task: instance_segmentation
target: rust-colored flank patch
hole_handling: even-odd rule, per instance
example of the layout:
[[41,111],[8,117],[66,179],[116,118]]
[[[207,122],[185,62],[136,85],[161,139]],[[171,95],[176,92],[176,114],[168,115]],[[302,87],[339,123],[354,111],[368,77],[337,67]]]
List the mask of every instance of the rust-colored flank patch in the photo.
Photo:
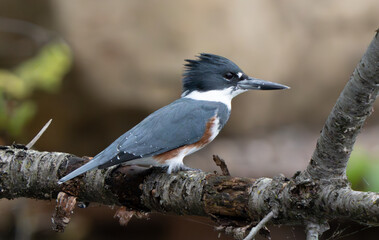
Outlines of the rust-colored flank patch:
[[201,148],[210,142],[210,139],[212,135],[212,129],[214,125],[216,120],[216,116],[210,118],[206,125],[206,128],[204,133],[200,140],[194,143],[189,145],[185,145],[180,147],[161,154],[154,156],[153,158],[161,164],[163,164],[168,160],[173,158],[177,156],[183,151],[190,151],[190,149],[195,148]]

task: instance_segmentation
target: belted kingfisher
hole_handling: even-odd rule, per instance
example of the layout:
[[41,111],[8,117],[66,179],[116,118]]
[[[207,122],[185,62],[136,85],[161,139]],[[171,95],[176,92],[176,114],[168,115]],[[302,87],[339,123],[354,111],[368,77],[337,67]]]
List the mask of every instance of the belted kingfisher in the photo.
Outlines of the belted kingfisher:
[[186,60],[185,69],[183,76],[183,89],[181,98],[154,112],[134,127],[122,135],[90,161],[59,180],[59,184],[63,183],[94,168],[105,168],[122,163],[129,165],[143,165],[166,166],[168,173],[187,168],[183,163],[184,157],[201,149],[215,138],[226,123],[230,115],[232,98],[249,90],[270,90],[289,89],[287,86],[247,76],[236,64],[226,58],[212,54],[203,53],[195,60]]

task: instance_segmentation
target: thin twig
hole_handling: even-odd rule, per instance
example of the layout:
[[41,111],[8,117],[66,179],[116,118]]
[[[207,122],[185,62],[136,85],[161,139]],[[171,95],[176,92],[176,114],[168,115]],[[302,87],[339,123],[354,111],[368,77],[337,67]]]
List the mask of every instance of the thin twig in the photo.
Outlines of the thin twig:
[[265,226],[267,222],[271,220],[274,216],[274,212],[272,211],[266,215],[256,226],[252,228],[250,232],[246,238],[243,239],[246,240],[253,240],[255,236],[259,231],[259,230]]
[[335,236],[337,237],[333,238],[333,240],[337,240],[342,238],[346,238],[353,235],[358,233],[359,232],[363,231],[370,228],[373,228],[373,226],[365,226],[367,227],[363,227],[363,228],[353,232],[343,235],[342,234],[339,236]]
[[318,240],[319,238],[319,233],[317,229],[313,226],[309,226],[308,224],[307,229],[307,234],[306,239],[309,240]]
[[230,176],[230,173],[226,164],[224,160],[217,155],[213,155],[213,159],[216,164],[216,165],[220,167],[223,175],[226,176]]
[[306,226],[307,238],[305,239],[310,240],[318,240],[319,238],[325,231],[329,229],[329,224],[326,222],[322,223],[318,223],[308,222]]
[[60,192],[57,197],[57,202],[55,212],[51,219],[53,224],[53,230],[57,231],[58,232],[63,232],[70,221],[74,209],[76,204],[76,197],[72,196],[69,195],[63,192]]
[[56,34],[36,24],[34,24],[30,22],[17,19],[6,18],[4,17],[0,17],[0,31],[3,32],[17,34],[25,36],[31,39],[40,46],[50,41]]
[[53,119],[50,119],[39,132],[26,146],[27,149],[31,149],[34,145],[39,139],[49,126],[51,124],[52,120]]

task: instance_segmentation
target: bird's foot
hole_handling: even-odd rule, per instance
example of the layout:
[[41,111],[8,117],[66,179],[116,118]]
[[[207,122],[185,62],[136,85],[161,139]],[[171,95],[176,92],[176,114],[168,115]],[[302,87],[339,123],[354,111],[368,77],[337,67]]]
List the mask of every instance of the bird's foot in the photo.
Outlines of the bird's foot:
[[202,170],[200,169],[193,168],[183,165],[176,171],[191,171],[198,172],[202,172]]
[[177,173],[181,171],[187,171],[202,172],[202,170],[200,169],[191,168],[187,166],[183,165],[182,165],[180,166],[179,166],[175,168],[171,168],[168,166],[162,166],[162,169],[166,171],[168,174],[173,173]]

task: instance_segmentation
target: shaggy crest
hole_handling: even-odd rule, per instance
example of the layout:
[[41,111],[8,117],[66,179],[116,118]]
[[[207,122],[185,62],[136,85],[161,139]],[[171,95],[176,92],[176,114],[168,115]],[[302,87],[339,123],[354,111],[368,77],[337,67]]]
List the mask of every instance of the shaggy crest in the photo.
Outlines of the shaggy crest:
[[[193,90],[205,91],[208,90],[208,86],[205,84],[212,83],[211,78],[217,78],[216,75],[221,76],[227,72],[243,72],[235,63],[224,57],[212,54],[206,53],[201,53],[196,60],[186,59],[185,70],[183,74],[183,93],[190,89]],[[208,83],[205,83],[205,79],[206,79]],[[222,87],[222,85],[219,86]]]

